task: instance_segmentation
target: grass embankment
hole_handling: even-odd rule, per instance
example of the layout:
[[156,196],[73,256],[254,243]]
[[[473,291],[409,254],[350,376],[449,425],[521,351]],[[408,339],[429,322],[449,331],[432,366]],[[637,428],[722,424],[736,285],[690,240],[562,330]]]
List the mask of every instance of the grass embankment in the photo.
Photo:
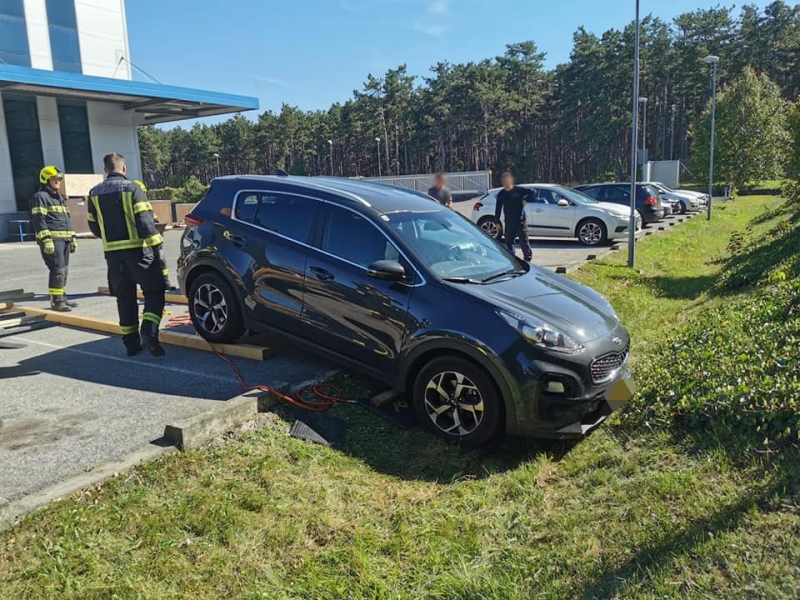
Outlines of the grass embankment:
[[637,275],[624,270],[621,254],[584,269],[577,278],[609,295],[634,336],[635,370],[643,393],[617,426],[606,426],[576,447],[544,452],[524,442],[493,456],[466,454],[419,431],[402,432],[353,407],[337,407],[334,413],[351,421],[343,452],[289,439],[287,421],[276,416],[261,429],[236,436],[226,444],[173,456],[111,481],[96,492],[52,506],[0,537],[0,598],[471,598],[475,599],[582,598],[796,598],[800,582],[800,458],[788,442],[798,434],[786,408],[797,390],[798,288],[798,226],[773,198],[746,198],[725,206],[710,224],[697,218],[664,237],[649,238],[639,246]]

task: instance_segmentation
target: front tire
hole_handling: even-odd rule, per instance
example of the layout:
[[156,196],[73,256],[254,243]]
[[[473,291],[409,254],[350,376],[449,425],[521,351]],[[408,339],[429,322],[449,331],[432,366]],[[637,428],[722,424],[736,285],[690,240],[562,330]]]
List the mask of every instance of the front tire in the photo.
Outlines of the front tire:
[[189,293],[189,314],[198,334],[208,341],[215,343],[227,343],[235,341],[243,335],[245,330],[243,323],[241,307],[238,298],[224,278],[216,272],[202,273],[192,284]]
[[441,357],[430,362],[421,369],[415,380],[413,395],[414,410],[419,421],[426,429],[446,440],[472,447],[484,445],[498,433],[502,412],[501,399],[489,375],[481,368],[469,361],[458,357]]
[[680,208],[679,209],[679,213],[680,215],[684,215],[688,212],[688,208],[685,202],[681,201],[679,203]]
[[503,227],[500,221],[494,217],[488,216],[479,220],[478,225],[483,231],[495,239],[500,240],[503,235]]
[[597,246],[605,242],[607,237],[606,229],[604,223],[597,219],[591,218],[580,222],[577,228],[576,236],[583,245],[591,247]]

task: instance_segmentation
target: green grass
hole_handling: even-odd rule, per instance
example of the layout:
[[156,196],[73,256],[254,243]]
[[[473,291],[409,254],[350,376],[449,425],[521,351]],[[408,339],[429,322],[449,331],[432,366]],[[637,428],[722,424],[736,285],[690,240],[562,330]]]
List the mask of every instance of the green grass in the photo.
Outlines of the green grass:
[[[778,339],[797,315],[791,311],[798,264],[791,252],[798,226],[774,199],[750,197],[725,206],[710,225],[698,217],[664,237],[652,237],[640,244],[635,275],[622,268],[626,256],[616,255],[582,269],[577,278],[607,294],[634,335],[635,372],[644,392],[618,424],[605,426],[580,444],[542,447],[534,442],[512,441],[491,454],[462,452],[417,430],[401,432],[356,407],[340,406],[333,413],[349,421],[348,440],[341,452],[288,438],[289,412],[262,416],[259,428],[234,434],[226,443],[165,458],[34,515],[0,537],[0,598],[248,598],[432,598],[436,599],[621,598],[796,598],[800,583],[800,461],[794,446],[764,444],[756,423],[738,425],[724,414],[706,420],[714,388],[736,364],[728,378],[756,376],[767,361],[720,344],[721,362],[709,359],[692,373],[682,358],[701,359],[688,344],[701,330],[727,341],[728,320],[753,312],[751,320],[731,333],[730,340],[743,340],[759,318],[773,355],[787,350]],[[672,362],[690,384],[715,383],[684,400],[669,394],[672,374],[651,367]],[[367,385],[348,377],[340,381],[351,394],[363,393]],[[766,414],[776,407],[752,405],[743,414]],[[780,386],[792,382],[788,373],[771,375]]]

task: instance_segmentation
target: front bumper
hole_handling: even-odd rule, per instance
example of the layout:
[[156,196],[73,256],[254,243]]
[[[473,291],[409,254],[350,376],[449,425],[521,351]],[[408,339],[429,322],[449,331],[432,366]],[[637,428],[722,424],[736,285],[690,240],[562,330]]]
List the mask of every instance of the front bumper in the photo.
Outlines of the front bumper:
[[[627,238],[629,234],[629,220],[627,217],[621,218],[613,217],[613,227],[609,228],[608,235],[608,239],[618,239]],[[640,230],[642,225],[641,219],[637,214],[636,221],[636,231]]]

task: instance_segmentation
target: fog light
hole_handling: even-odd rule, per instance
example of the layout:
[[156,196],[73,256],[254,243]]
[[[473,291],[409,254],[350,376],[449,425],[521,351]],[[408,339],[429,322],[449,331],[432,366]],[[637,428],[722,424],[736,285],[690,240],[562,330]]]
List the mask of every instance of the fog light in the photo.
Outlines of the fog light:
[[547,385],[546,391],[549,393],[560,394],[565,393],[565,387],[563,383],[558,381],[550,381]]

